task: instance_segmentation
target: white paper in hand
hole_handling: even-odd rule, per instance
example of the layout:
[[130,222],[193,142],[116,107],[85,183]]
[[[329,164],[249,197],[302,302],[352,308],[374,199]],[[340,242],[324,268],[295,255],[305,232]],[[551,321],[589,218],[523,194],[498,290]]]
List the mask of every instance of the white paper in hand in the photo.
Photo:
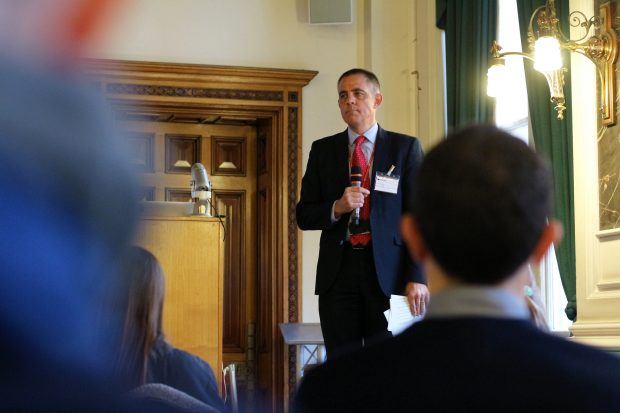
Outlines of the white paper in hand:
[[384,314],[388,322],[388,330],[392,332],[394,336],[397,335],[413,324],[423,319],[424,315],[414,316],[411,313],[406,296],[398,295],[391,295],[390,302],[390,309],[385,311]]

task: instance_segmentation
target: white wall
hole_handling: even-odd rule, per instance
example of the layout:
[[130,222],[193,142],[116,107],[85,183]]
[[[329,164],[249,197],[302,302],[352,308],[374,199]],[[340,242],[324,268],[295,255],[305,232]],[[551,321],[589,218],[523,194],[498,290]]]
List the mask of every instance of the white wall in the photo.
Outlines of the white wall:
[[[597,125],[596,72],[594,65],[579,55],[571,58],[572,97],[575,216],[577,304],[577,322],[570,328],[576,339],[594,345],[620,352],[620,262],[617,258],[620,253],[620,231],[616,229],[601,231],[599,227],[599,184],[597,142]],[[593,8],[593,0],[570,0],[570,10],[579,10],[588,16],[599,14]],[[581,34],[577,28],[573,28],[571,38],[578,38]]]
[[[414,45],[415,37],[421,26],[415,26],[417,8],[423,9],[422,27],[427,20],[423,16],[434,14],[434,8],[424,4],[428,0],[353,1],[354,23],[345,25],[308,25],[306,0],[125,0],[128,5],[115,19],[114,25],[88,53],[89,57],[131,60],[316,70],[320,72],[303,91],[303,157],[304,171],[312,141],[344,129],[337,105],[336,83],[340,74],[351,67],[361,66],[376,72],[381,81],[385,99],[378,115],[379,120],[386,128],[416,135],[419,128],[432,132],[432,140],[443,132],[436,126],[428,126],[428,119],[418,121],[418,96],[416,76],[412,72],[418,69],[428,79],[441,68],[417,67]],[[317,299],[313,294],[320,233],[316,231],[303,232],[302,269],[303,291],[302,318],[305,322],[318,321]],[[423,38],[438,41],[432,18],[424,29],[429,31]],[[421,46],[424,53],[439,51],[438,46],[428,43]],[[433,105],[441,111],[443,103],[427,90],[434,98]],[[422,137],[426,147],[431,143],[428,137]]]
[[[303,158],[304,168],[312,141],[345,128],[337,109],[335,83],[341,72],[357,65],[375,71],[381,80],[385,99],[378,116],[380,122],[387,128],[419,136],[427,149],[443,134],[443,106],[440,34],[434,27],[434,2],[427,0],[354,0],[354,23],[349,25],[315,26],[307,24],[307,0],[124,0],[128,5],[99,44],[89,51],[91,57],[134,60],[319,70],[319,74],[304,90]],[[617,256],[619,248],[614,237],[602,242],[596,236],[598,232],[596,129],[590,115],[596,111],[591,92],[595,76],[581,59],[573,59],[573,105],[574,135],[578,303],[581,321],[575,324],[573,332],[588,341],[597,334],[607,337],[618,347],[620,332],[617,291],[612,291],[613,301],[601,300],[596,281],[620,271],[608,260],[596,259]],[[303,233],[302,269],[303,321],[318,321],[316,299],[313,295],[319,233],[312,231]],[[571,10],[580,10],[591,16],[593,0],[570,0]],[[600,325],[599,319],[605,319],[605,325]]]

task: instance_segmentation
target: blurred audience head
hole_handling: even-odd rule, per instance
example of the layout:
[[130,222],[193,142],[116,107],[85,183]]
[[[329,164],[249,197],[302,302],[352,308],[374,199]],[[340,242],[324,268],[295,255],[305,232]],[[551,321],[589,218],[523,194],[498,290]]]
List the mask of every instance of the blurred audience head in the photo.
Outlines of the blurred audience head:
[[75,64],[74,59],[82,54],[84,48],[100,34],[114,16],[115,9],[123,3],[128,3],[125,0],[0,0],[0,56],[10,56],[24,60],[31,60],[55,65],[67,60]]
[[119,296],[121,316],[124,321],[121,350],[119,354],[119,369],[129,380],[132,387],[145,383],[149,355],[158,337],[163,335],[162,324],[162,318],[164,294],[164,276],[162,268],[154,255],[145,249],[137,246],[130,246],[125,255],[124,266],[123,288],[119,292]]
[[533,256],[538,259],[544,254],[551,241],[557,238],[558,226],[547,223],[551,209],[551,176],[546,162],[519,139],[492,126],[473,126],[454,133],[428,153],[418,174],[409,208],[410,215],[403,223],[404,227],[413,228],[419,236],[414,243],[409,243],[419,258],[431,257],[451,278],[465,284],[495,285],[507,279]]
[[69,50],[74,50],[94,26],[108,1],[70,0],[0,0],[0,180],[0,214],[6,217],[0,232],[0,323],[3,327],[0,348],[0,386],[6,396],[0,402],[0,410],[12,404],[17,409],[29,410],[35,404],[41,410],[54,404],[68,407],[88,387],[87,383],[105,379],[111,372],[112,349],[106,339],[114,332],[115,320],[109,319],[102,326],[100,310],[104,292],[117,285],[119,256],[133,236],[137,215],[135,177],[128,160],[124,141],[113,127],[107,105],[92,90],[57,69],[53,62],[68,61]]

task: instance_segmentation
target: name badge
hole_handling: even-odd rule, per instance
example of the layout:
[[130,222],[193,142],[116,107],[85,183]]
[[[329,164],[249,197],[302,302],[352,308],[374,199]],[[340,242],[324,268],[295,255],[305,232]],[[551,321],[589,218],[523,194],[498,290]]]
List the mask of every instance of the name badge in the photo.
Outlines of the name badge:
[[397,194],[398,185],[399,181],[399,175],[389,175],[381,172],[377,172],[375,180],[375,186],[374,190],[383,192],[388,193]]

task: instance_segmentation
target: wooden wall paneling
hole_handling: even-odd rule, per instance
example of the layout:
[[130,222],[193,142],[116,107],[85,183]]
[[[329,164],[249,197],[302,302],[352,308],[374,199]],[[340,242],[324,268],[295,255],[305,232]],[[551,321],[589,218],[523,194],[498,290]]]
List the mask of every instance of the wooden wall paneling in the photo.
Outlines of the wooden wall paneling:
[[165,172],[169,173],[186,174],[190,172],[191,166],[195,163],[200,162],[200,152],[201,136],[179,135],[166,134],[165,139]]
[[[276,353],[276,347],[281,338],[278,334],[274,334],[274,330],[280,317],[277,313],[277,302],[279,298],[276,294],[277,274],[277,248],[275,244],[278,232],[275,227],[277,223],[277,194],[283,189],[277,187],[276,172],[279,168],[269,161],[277,158],[273,154],[274,149],[278,144],[278,134],[281,129],[282,117],[282,111],[277,111],[270,118],[260,120],[257,127],[257,135],[259,140],[257,144],[258,180],[258,211],[259,257],[260,261],[259,278],[259,321],[257,327],[257,335],[258,345],[257,360],[258,380],[263,383],[270,383],[272,390],[271,394],[262,394],[262,408],[267,411],[279,411],[277,402],[279,390],[277,376],[283,373],[285,360],[279,359]],[[264,142],[260,142],[260,136],[265,137]],[[261,159],[265,161],[265,165],[260,165]]]
[[228,137],[214,136],[211,138],[212,146],[212,175],[245,176],[247,168],[246,149],[246,141],[244,137]]
[[[258,317],[256,329],[257,353],[257,379],[259,386],[263,388],[272,384],[274,364],[272,348],[272,335],[271,331],[272,325],[273,304],[274,300],[272,289],[272,279],[271,274],[273,273],[270,240],[270,233],[271,225],[269,192],[265,187],[258,190],[257,212],[258,216],[258,283],[257,287],[258,307]],[[272,404],[271,395],[263,393],[257,396],[257,401],[266,412],[269,408]]]
[[[286,411],[292,385],[288,372],[294,370],[296,361],[284,344],[277,327],[278,322],[297,321],[299,314],[299,246],[301,241],[294,220],[294,205],[301,176],[300,172],[302,88],[318,73],[313,71],[141,62],[90,60],[88,73],[116,110],[132,113],[142,112],[150,116],[159,113],[170,113],[200,122],[218,122],[224,120],[243,125],[253,121],[257,125],[258,141],[257,154],[258,188],[257,203],[264,202],[258,219],[259,259],[257,274],[257,289],[261,291],[257,304],[258,316],[256,328],[257,352],[256,368],[266,408],[262,411]],[[261,145],[266,148],[261,153]]]
[[257,174],[264,174],[268,172],[267,147],[267,141],[270,134],[270,130],[269,125],[264,122],[259,122],[257,129]]
[[181,188],[171,188],[165,187],[165,201],[182,202],[191,202],[191,192],[189,189]]
[[223,347],[225,351],[245,353],[246,349],[246,300],[245,296],[246,286],[246,271],[245,260],[237,258],[246,256],[246,236],[244,226],[248,219],[246,208],[246,191],[213,190],[213,203],[218,206],[218,212],[226,216],[225,266],[224,283],[224,316]]
[[134,132],[129,134],[128,134],[130,154],[129,152],[130,159],[136,169],[141,172],[146,173],[150,173],[154,172],[154,145],[155,133]]

